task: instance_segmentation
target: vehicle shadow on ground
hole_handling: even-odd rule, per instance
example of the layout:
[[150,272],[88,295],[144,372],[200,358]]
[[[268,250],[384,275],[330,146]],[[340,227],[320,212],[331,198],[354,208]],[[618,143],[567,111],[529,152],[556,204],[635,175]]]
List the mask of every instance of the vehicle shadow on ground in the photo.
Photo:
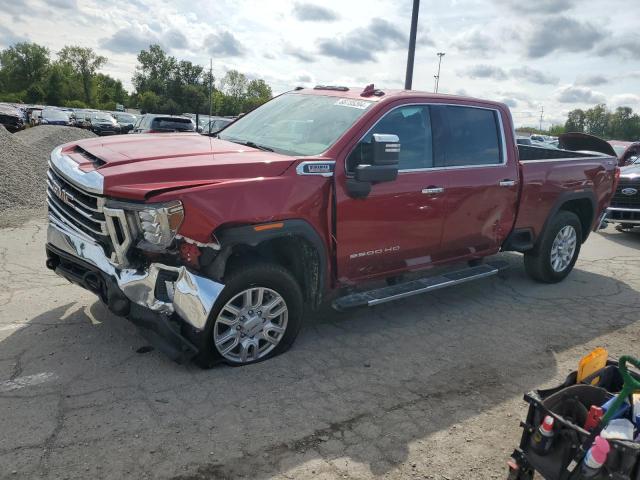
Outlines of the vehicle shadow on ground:
[[621,234],[611,227],[601,230],[597,232],[607,239],[617,243],[624,246],[635,248],[640,248],[640,227],[636,227],[632,229],[625,231]]
[[[556,375],[555,354],[634,323],[639,305],[637,290],[623,281],[596,272],[597,264],[575,270],[563,284],[539,285],[526,278],[519,254],[501,254],[513,267],[498,277],[376,307],[339,314],[328,309],[311,316],[291,351],[266,362],[240,368],[221,366],[205,372],[192,365],[178,366],[156,352],[141,355],[135,351],[145,343],[126,320],[113,316],[97,301],[88,310],[67,304],[41,315],[0,343],[3,359],[15,354],[22,369],[33,362],[56,373],[57,383],[43,389],[58,399],[54,432],[47,436],[43,476],[80,474],[80,465],[91,464],[91,474],[113,478],[138,477],[144,473],[156,478],[193,479],[216,478],[268,478],[283,472],[295,472],[291,478],[325,471],[337,476],[346,463],[381,476],[408,459],[410,445],[544,383]],[[6,416],[9,403],[0,394],[0,406]],[[115,449],[127,451],[130,458],[115,457]],[[518,431],[518,421],[513,418],[513,430]]]

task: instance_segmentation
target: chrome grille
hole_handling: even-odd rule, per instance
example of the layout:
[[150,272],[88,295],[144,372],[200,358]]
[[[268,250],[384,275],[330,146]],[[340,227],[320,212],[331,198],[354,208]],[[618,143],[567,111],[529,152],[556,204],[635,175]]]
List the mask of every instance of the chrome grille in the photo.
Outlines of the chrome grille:
[[105,249],[106,253],[110,254],[112,250],[111,241],[103,209],[105,202],[105,198],[87,192],[68,181],[50,165],[47,175],[47,201],[49,209],[49,217],[52,222],[70,228],[80,235],[102,245]]
[[[625,208],[640,208],[640,179],[629,179],[621,178],[618,185],[615,193],[610,203],[610,207]],[[637,193],[630,195],[626,195],[622,192],[626,189],[635,189]]]

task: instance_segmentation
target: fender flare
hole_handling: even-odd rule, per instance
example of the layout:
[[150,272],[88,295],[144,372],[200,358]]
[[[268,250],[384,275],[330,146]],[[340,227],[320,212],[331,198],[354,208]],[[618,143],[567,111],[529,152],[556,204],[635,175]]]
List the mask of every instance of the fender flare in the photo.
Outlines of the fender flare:
[[[593,225],[593,219],[598,215],[596,196],[590,188],[583,191],[564,192],[560,194],[551,208],[537,236],[534,233],[534,229],[530,226],[518,228],[514,229],[507,237],[502,246],[502,251],[512,251],[525,252],[536,248],[544,234],[550,221],[557,213],[565,203],[574,200],[588,199],[591,204],[593,212],[593,216],[589,225]],[[588,237],[592,228],[588,228],[583,234],[583,244]]]
[[[327,247],[316,230],[307,220],[297,219],[286,220],[238,226],[222,227],[213,232],[221,246],[221,251],[214,262],[214,270],[218,276],[222,276],[227,260],[235,246],[244,245],[255,247],[263,242],[279,238],[294,237],[301,237],[310,243],[319,256],[318,289],[318,300],[327,287],[328,254]],[[282,224],[275,228],[259,228]]]
[[558,212],[565,203],[574,200],[588,199],[591,203],[593,215],[589,223],[589,227],[586,231],[582,232],[583,236],[582,243],[586,241],[591,231],[591,227],[594,219],[598,215],[598,210],[596,197],[592,189],[588,188],[583,191],[565,192],[559,195],[559,196],[549,212],[541,230],[535,241],[536,246],[546,230],[550,221]]

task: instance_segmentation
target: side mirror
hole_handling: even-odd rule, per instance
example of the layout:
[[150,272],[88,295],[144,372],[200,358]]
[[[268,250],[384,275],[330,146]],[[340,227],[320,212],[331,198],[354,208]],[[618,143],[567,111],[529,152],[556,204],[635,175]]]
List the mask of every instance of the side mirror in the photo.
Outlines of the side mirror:
[[355,198],[361,198],[365,197],[370,193],[371,185],[376,183],[392,181],[397,178],[399,161],[400,145],[398,136],[391,134],[373,134],[371,145],[371,163],[357,165],[355,169],[354,179],[347,179],[347,188],[349,195]]

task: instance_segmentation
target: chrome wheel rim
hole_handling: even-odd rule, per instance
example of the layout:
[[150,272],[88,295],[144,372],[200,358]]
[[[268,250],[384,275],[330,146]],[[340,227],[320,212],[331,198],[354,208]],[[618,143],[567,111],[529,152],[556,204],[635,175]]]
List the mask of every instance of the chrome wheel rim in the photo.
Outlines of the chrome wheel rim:
[[222,308],[216,319],[213,330],[214,344],[219,353],[225,358],[236,363],[245,363],[255,361],[262,358],[271,352],[281,341],[286,331],[288,319],[288,309],[285,301],[282,296],[275,291],[264,287],[252,287],[241,292],[230,299]]
[[569,225],[566,225],[559,231],[554,240],[552,246],[550,260],[552,269],[556,272],[562,272],[569,266],[573,258],[577,244],[577,236],[575,228]]

